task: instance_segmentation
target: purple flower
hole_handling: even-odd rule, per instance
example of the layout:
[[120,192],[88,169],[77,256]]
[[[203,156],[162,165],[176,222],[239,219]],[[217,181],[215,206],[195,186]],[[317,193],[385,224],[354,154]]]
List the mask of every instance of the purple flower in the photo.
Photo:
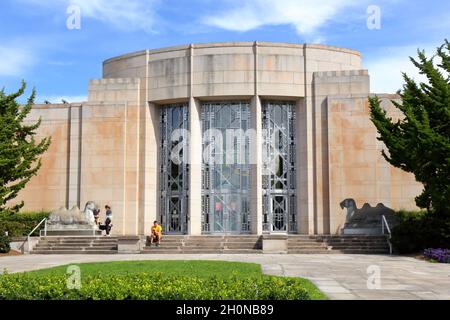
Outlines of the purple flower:
[[450,263],[450,249],[434,248],[429,248],[424,250],[424,256],[430,259],[432,259],[442,263]]

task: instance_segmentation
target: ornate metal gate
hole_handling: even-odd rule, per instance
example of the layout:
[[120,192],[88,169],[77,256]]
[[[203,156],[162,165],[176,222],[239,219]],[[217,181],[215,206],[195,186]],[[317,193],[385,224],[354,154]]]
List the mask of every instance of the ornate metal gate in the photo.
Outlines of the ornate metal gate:
[[250,232],[249,205],[249,191],[250,177],[249,154],[249,138],[244,134],[250,126],[250,117],[249,104],[245,102],[212,102],[203,104],[201,114],[203,138],[203,151],[204,155],[202,167],[202,229],[204,233],[246,233]]
[[290,102],[264,102],[262,106],[263,151],[263,232],[297,232],[296,200],[296,177],[295,164],[296,160],[295,117],[295,104]]
[[174,105],[162,106],[160,120],[161,127],[160,132],[160,195],[161,199],[160,204],[160,222],[165,233],[183,234],[187,232],[188,209],[189,173],[187,140],[188,128],[188,107],[185,103],[178,105]]

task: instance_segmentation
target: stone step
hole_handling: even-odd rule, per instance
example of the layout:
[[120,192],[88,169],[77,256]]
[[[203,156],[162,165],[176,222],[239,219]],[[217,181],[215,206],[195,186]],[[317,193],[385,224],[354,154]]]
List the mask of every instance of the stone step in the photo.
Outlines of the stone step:
[[57,247],[78,248],[76,247],[93,248],[109,248],[109,247],[113,248],[117,248],[117,244],[106,244],[88,245],[70,245],[64,244],[54,245],[42,244],[38,243],[35,247],[35,248],[52,247],[56,248]]
[[93,245],[111,244],[116,244],[119,242],[115,241],[90,241],[86,242],[74,241],[66,241],[56,242],[42,241],[37,242],[40,244],[55,245]]
[[389,254],[389,249],[369,249],[371,250],[365,249],[350,249],[346,250],[330,250],[335,253],[350,254]]
[[212,239],[210,240],[206,239],[200,240],[202,239],[187,239],[182,242],[187,243],[198,243],[202,244],[203,243],[219,243],[219,244],[224,242],[224,240],[222,239]]
[[249,244],[239,244],[227,243],[223,245],[225,246],[223,247],[232,248],[241,248],[256,249],[260,249],[262,248],[261,245]]
[[322,250],[304,249],[300,249],[298,250],[288,250],[287,254],[331,254],[336,253],[335,251],[331,250]]
[[251,254],[262,253],[262,250],[258,249],[235,249],[225,248],[222,253],[227,254]]
[[177,250],[181,248],[181,246],[175,246],[162,244],[158,247],[157,247],[153,245],[152,246],[148,245],[145,246],[144,249],[149,248],[149,249],[152,248],[158,248],[173,249],[177,249]]
[[253,241],[236,240],[226,240],[228,241],[224,241],[224,243],[235,243],[256,244],[262,244],[262,241],[257,241],[251,240]]
[[288,246],[288,250],[294,249],[292,250],[301,249],[309,249],[311,250],[318,249],[318,250],[325,249],[326,251],[327,247],[328,246],[320,245],[316,246],[306,245],[297,245],[293,246]]
[[168,249],[161,247],[157,248],[146,248],[140,253],[145,254],[175,254],[173,253],[180,254],[247,254],[262,253],[262,250],[246,249],[234,249],[212,250],[205,249],[185,250],[180,250]]
[[82,240],[80,239],[84,240],[109,239],[113,239],[117,240],[118,238],[119,237],[112,236],[108,237],[103,235],[104,236],[67,236],[63,237],[59,236],[44,236],[40,237],[40,240],[44,240],[48,239],[53,240],[75,239]]
[[34,250],[30,253],[35,254],[117,254],[117,250],[90,250],[86,251],[82,250]]
[[324,250],[302,249],[288,249],[288,254],[319,254],[323,253],[330,254],[338,253],[353,254],[388,254],[390,250],[386,249],[365,249],[351,248],[349,249],[336,249],[328,250],[324,249]]
[[191,248],[194,249],[202,248],[211,249],[222,249],[223,247],[223,245],[221,243],[217,244],[212,243],[206,244],[196,244],[188,243],[181,247],[189,249]]
[[96,246],[92,247],[80,246],[37,246],[33,249],[36,250],[117,250],[117,245],[113,246]]
[[95,243],[72,242],[68,242],[54,243],[40,242],[39,240],[38,244],[40,245],[57,246],[61,245],[66,246],[88,246],[107,245],[116,245],[119,243],[115,242],[99,242]]
[[341,247],[335,246],[331,246],[331,249],[334,250],[389,250],[389,246],[349,246],[339,246]]

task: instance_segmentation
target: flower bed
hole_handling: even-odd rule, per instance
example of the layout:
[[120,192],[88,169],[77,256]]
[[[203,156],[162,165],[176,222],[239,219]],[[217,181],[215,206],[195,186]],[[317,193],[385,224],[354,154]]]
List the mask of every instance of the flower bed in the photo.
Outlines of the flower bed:
[[450,263],[450,249],[446,249],[436,248],[438,249],[428,248],[430,249],[425,249],[424,254],[425,257],[432,260],[443,263]]

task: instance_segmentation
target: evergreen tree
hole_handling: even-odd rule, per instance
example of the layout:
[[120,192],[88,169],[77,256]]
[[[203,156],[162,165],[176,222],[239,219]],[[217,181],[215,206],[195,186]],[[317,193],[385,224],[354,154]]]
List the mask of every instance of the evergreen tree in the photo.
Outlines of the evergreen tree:
[[426,209],[440,217],[450,216],[450,42],[446,39],[444,44],[437,49],[437,54],[428,59],[423,51],[418,50],[418,60],[409,57],[411,61],[427,79],[427,83],[417,83],[404,72],[403,77],[405,82],[400,93],[401,103],[392,102],[405,116],[395,122],[380,105],[379,97],[369,97],[371,115],[371,119],[378,131],[380,140],[384,143],[389,152],[382,151],[383,156],[390,164],[403,170],[414,174],[417,181],[421,182],[424,186],[423,192],[415,199],[418,207]]
[[9,211],[16,212],[25,204],[22,202],[12,206],[8,206],[8,202],[14,199],[18,193],[38,171],[41,166],[41,161],[40,157],[48,148],[51,142],[51,137],[43,138],[39,143],[35,141],[34,136],[41,123],[40,118],[37,122],[29,124],[24,121],[27,116],[30,112],[35,98],[35,89],[29,97],[26,105],[22,106],[15,100],[25,92],[26,84],[22,80],[22,86],[18,91],[9,95],[5,94],[4,90],[0,90],[0,211]]

